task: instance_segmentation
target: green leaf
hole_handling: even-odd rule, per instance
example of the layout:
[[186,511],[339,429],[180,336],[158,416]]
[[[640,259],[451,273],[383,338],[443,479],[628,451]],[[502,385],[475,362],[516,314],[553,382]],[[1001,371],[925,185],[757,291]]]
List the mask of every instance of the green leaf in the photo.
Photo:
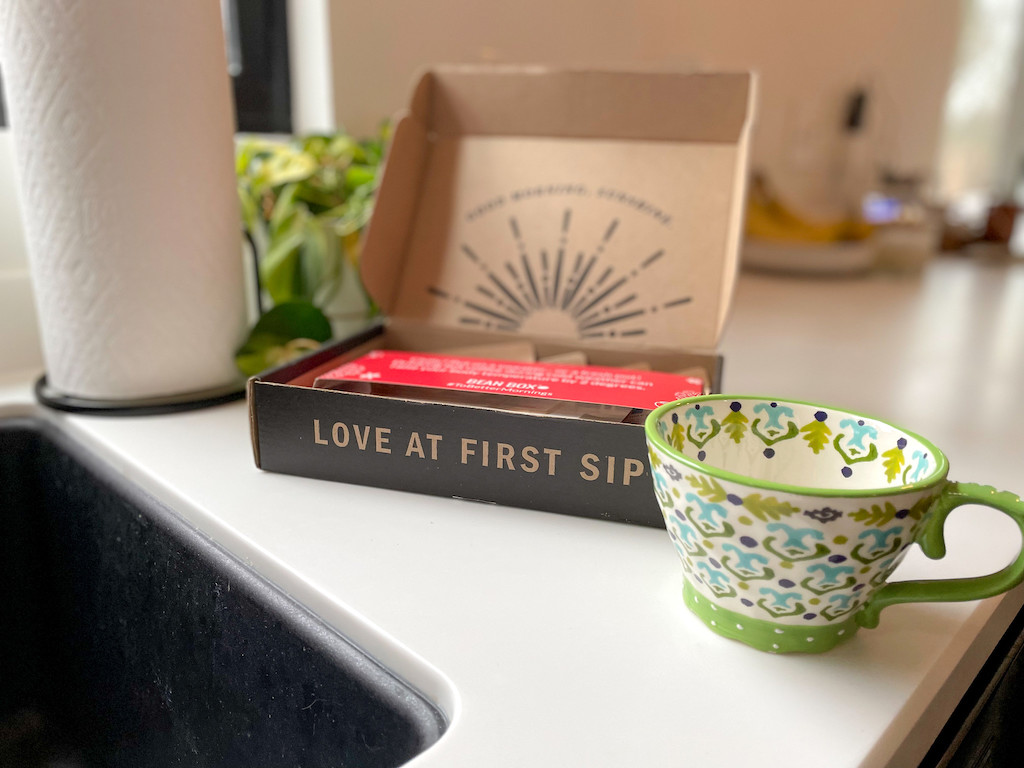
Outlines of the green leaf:
[[373,184],[376,179],[376,169],[364,164],[352,164],[347,170],[345,176],[345,185],[348,190],[352,191],[361,186]]
[[325,276],[331,271],[329,262],[336,261],[339,255],[330,252],[326,229],[319,219],[308,217],[304,223],[304,238],[300,253],[298,280],[295,297],[312,300],[319,287],[323,285]]
[[739,411],[733,411],[722,420],[725,432],[735,443],[739,444],[742,440],[747,430],[748,418]]
[[293,182],[305,180],[316,172],[318,164],[313,156],[287,147],[282,147],[279,151],[264,160],[260,175],[268,186],[277,187]]
[[815,420],[800,428],[800,432],[804,433],[804,438],[813,452],[817,454],[829,443],[828,439],[831,434],[831,429],[823,422]]
[[895,447],[882,454],[884,460],[883,463],[887,479],[891,482],[898,476],[905,463],[905,459],[903,451],[899,447]]
[[346,160],[350,160],[359,147],[358,143],[350,135],[344,134],[339,134],[331,139],[327,146],[325,147],[324,152],[334,158],[341,158]]
[[714,479],[706,476],[699,476],[689,475],[685,477],[690,486],[696,489],[699,495],[712,502],[716,503],[721,502],[726,500],[727,494],[723,487]]
[[659,455],[654,450],[649,448],[648,453],[650,461],[650,465],[652,469],[658,469],[662,465],[662,461]]
[[340,182],[331,182],[330,188],[322,188],[311,183],[302,185],[297,192],[297,198],[307,206],[310,212],[316,215],[322,215],[326,212],[345,203],[344,190]]
[[319,159],[326,153],[333,138],[326,134],[311,134],[300,139],[299,146],[303,152],[307,153]]
[[332,220],[336,231],[342,236],[361,231],[369,221],[373,211],[374,195],[374,189],[370,187],[361,187],[355,191],[345,203],[322,213],[321,218]]
[[344,283],[345,269],[345,262],[349,255],[346,251],[346,244],[338,235],[332,227],[318,219],[324,244],[324,257],[320,279],[314,290],[313,301],[317,306],[325,307],[329,305],[331,300]]
[[300,186],[297,182],[285,185],[275,200],[268,224],[272,236],[279,230],[287,229],[291,224],[293,220],[299,214],[300,206],[295,202]]
[[884,507],[877,504],[872,505],[870,508],[863,508],[850,513],[848,517],[856,521],[866,525],[876,527],[886,525],[894,519],[898,510],[894,507],[892,503],[887,501]]
[[669,444],[681,452],[685,446],[685,430],[682,424],[676,423],[672,427],[668,437]]
[[330,323],[320,310],[308,302],[288,302],[275,307],[262,315],[254,327],[253,332],[275,335],[285,340],[303,337],[310,338],[320,342],[328,340],[331,336]]
[[800,509],[787,502],[782,502],[774,497],[763,497],[758,493],[753,493],[743,499],[743,506],[760,520],[766,522],[770,520],[776,521],[784,517],[799,513]]
[[272,142],[267,140],[255,138],[247,138],[239,141],[236,147],[236,174],[240,177],[250,175],[253,171],[253,167],[256,162],[271,155],[281,146],[280,142]]
[[264,289],[269,293],[275,305],[303,298],[301,294],[300,251],[305,239],[304,227],[294,229],[286,234],[272,239],[267,253],[260,263],[260,273]]
[[245,375],[254,375],[269,367],[281,364],[306,353],[331,337],[331,324],[321,311],[309,302],[289,302],[276,306],[263,315],[253,328],[247,340],[236,352],[236,364]]

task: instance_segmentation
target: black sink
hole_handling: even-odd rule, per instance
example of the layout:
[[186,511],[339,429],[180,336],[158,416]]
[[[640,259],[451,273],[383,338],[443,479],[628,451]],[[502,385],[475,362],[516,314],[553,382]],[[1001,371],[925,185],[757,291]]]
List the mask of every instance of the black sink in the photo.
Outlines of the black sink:
[[127,768],[242,766],[246,768],[317,766],[398,766],[436,742],[446,726],[441,712],[420,694],[160,504],[43,421],[0,420],[0,766],[123,766]]

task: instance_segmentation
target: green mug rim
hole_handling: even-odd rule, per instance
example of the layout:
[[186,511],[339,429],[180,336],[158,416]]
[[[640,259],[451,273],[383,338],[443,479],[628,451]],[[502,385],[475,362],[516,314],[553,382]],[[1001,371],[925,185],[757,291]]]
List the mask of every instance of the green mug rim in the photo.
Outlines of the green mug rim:
[[[720,394],[689,397],[666,403],[651,411],[645,421],[645,432],[648,442],[670,457],[695,470],[716,478],[762,489],[805,496],[857,498],[874,497],[924,490],[944,480],[948,472],[949,464],[945,454],[929,440],[888,420],[846,408],[813,402],[773,396]],[[663,414],[688,404],[694,404],[722,400],[735,400],[740,401],[757,400],[790,404],[840,412],[882,423],[911,437],[930,449],[937,462],[935,469],[923,479],[907,485],[856,489],[846,489],[835,487],[815,487],[794,485],[765,480],[737,473],[692,459],[676,449],[661,437],[655,426]]]

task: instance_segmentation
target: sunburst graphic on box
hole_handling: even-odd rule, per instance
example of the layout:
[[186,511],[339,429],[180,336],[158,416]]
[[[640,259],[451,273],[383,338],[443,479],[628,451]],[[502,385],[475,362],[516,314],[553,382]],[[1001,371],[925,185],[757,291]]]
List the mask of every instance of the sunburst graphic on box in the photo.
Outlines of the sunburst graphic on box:
[[619,228],[619,218],[613,218],[605,226],[598,242],[590,251],[572,249],[568,243],[572,221],[572,208],[563,212],[558,243],[529,254],[517,217],[510,217],[508,223],[518,256],[496,264],[465,242],[460,245],[461,254],[479,270],[480,278],[469,295],[457,295],[435,286],[426,289],[434,296],[458,305],[460,324],[494,330],[577,336],[581,338],[641,337],[647,333],[647,320],[655,313],[680,307],[691,302],[692,296],[681,296],[656,304],[647,303],[635,289],[634,283],[642,272],[656,266],[667,255],[662,248],[642,257],[634,266],[614,266],[605,254]]

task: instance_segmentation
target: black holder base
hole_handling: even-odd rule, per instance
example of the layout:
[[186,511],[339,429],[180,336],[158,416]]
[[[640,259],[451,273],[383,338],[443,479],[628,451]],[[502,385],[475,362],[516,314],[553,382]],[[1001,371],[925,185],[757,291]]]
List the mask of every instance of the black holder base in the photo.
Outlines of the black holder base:
[[37,399],[41,404],[57,410],[74,413],[113,416],[138,416],[167,414],[204,408],[244,399],[245,395],[245,382],[238,382],[222,387],[174,395],[128,400],[109,400],[84,398],[59,391],[50,386],[45,375],[36,381],[34,391]]

